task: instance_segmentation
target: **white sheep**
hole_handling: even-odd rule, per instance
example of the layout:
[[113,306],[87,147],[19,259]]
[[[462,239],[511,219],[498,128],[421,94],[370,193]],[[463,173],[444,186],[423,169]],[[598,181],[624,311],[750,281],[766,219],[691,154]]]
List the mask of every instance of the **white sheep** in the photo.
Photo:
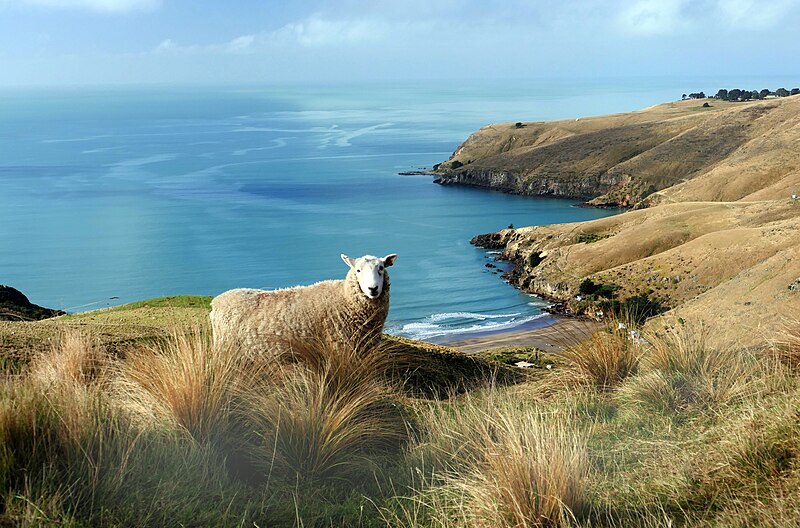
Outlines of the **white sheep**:
[[250,354],[268,354],[277,356],[289,352],[292,344],[333,342],[345,346],[368,346],[380,338],[389,309],[389,275],[385,268],[393,265],[398,255],[392,254],[379,258],[369,255],[354,259],[342,254],[341,258],[350,268],[344,280],[328,280],[309,285],[276,290],[234,289],[223,293],[212,299],[211,323],[215,342],[231,342],[241,345],[244,351]]

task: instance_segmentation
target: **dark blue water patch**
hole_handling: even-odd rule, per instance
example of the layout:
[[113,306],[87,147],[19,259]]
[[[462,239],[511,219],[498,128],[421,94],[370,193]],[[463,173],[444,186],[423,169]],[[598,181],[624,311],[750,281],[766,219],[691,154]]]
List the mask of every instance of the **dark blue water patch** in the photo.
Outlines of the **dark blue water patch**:
[[241,192],[277,199],[290,200],[309,203],[345,202],[357,202],[361,203],[384,199],[388,196],[396,196],[398,192],[408,196],[417,193],[415,188],[411,188],[395,180],[382,180],[378,182],[372,181],[338,182],[334,183],[316,182],[271,182],[263,184],[246,184],[240,187]]

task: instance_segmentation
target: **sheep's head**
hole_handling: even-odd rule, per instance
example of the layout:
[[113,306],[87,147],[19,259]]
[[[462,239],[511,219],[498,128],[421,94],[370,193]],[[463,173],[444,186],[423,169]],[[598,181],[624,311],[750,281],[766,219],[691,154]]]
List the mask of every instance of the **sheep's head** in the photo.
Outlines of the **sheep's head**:
[[341,258],[354,272],[361,291],[368,299],[377,299],[384,291],[385,268],[393,265],[393,264],[398,255],[394,254],[390,254],[382,258],[367,255],[354,259],[342,254]]

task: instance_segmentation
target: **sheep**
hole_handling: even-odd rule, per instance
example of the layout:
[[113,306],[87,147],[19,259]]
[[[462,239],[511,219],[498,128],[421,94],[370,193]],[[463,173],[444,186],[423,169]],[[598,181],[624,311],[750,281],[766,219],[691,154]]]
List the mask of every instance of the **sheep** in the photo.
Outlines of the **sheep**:
[[342,254],[341,259],[350,267],[344,280],[327,280],[310,285],[273,290],[245,289],[233,289],[216,296],[212,301],[211,322],[214,341],[237,343],[248,355],[267,354],[277,356],[290,355],[292,344],[306,344],[333,343],[351,347],[357,346],[368,347],[380,339],[389,308],[390,279],[386,268],[393,265],[398,255],[392,254],[379,258],[369,255],[354,259]]

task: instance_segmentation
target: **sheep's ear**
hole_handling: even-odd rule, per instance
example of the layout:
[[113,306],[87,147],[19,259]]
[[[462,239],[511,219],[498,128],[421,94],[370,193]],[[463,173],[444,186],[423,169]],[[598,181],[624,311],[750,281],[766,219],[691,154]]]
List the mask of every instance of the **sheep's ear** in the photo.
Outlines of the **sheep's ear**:
[[390,254],[381,259],[385,266],[388,267],[393,265],[395,260],[396,260],[397,256],[396,254]]
[[355,264],[355,260],[351,258],[344,254],[341,254],[341,257],[344,262],[351,268],[353,268]]

